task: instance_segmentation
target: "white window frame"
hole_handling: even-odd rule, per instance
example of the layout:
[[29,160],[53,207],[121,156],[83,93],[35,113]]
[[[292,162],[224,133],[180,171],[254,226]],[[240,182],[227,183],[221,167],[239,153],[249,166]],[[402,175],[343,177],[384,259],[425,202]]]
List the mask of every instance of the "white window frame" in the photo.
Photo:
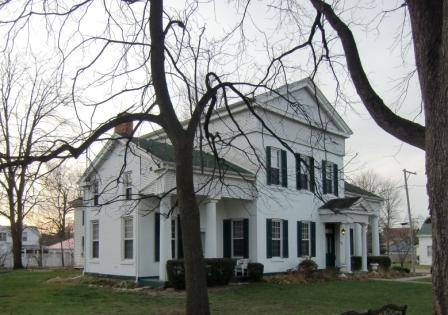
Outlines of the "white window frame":
[[[279,219],[272,219],[271,224],[271,245],[272,257],[275,258],[279,258],[283,257],[283,220]],[[274,247],[273,245],[274,241],[279,241],[279,255],[274,255]],[[279,226],[279,237],[275,237],[274,239],[274,223],[277,224],[278,222]]]
[[310,161],[311,157],[309,156],[304,155],[300,155],[299,165],[300,169],[300,174],[301,176],[305,175],[306,176],[306,180],[305,185],[306,183],[306,187],[305,188],[302,179],[301,177],[300,180],[300,181],[302,185],[301,189],[304,190],[311,190],[310,183],[311,183],[310,178],[311,171],[310,173]]
[[[301,248],[302,253],[302,257],[311,257],[311,222],[304,221],[306,222],[302,222],[301,236],[301,240],[302,244],[301,243],[302,250]],[[302,246],[304,241],[308,243],[307,248],[308,250],[306,254]]]
[[[92,259],[99,259],[100,240],[100,230],[99,221],[97,220],[92,220],[91,223],[91,251],[90,255]],[[94,254],[94,244],[97,243],[98,245],[98,252],[96,257]],[[97,225],[97,230],[98,228],[97,234],[98,234],[96,238],[95,239],[94,232],[94,225]]]
[[28,242],[28,233],[27,231],[23,231],[22,234],[22,242]]
[[281,155],[282,150],[278,148],[274,147],[271,147],[271,157],[270,166],[271,170],[270,171],[273,169],[277,169],[278,171],[278,182],[274,182],[274,178],[272,175],[272,171],[270,175],[271,177],[271,185],[281,186],[282,182],[282,159]]
[[[244,254],[241,257],[240,255],[236,256],[234,252],[234,240],[243,240],[244,242],[244,219],[234,219],[236,220],[231,220],[231,254],[232,258],[243,258]],[[237,221],[239,225],[241,222],[241,235],[239,236],[235,236],[234,225]]]
[[126,200],[132,200],[132,171],[128,171],[123,173],[123,183],[124,195]]
[[326,170],[325,169],[326,177],[326,184],[325,182],[326,188],[326,194],[334,194],[335,189],[334,188],[334,175],[333,170],[335,163],[328,161],[326,161],[326,166],[325,164]]
[[[7,233],[5,232],[0,232],[0,242],[6,242],[7,240]],[[3,236],[5,237],[2,237]]]
[[[131,216],[127,216],[122,218],[122,256],[123,260],[133,260],[134,258],[134,218]],[[131,242],[131,247],[132,251],[131,253],[131,257],[126,257],[126,242],[132,241]],[[126,224],[130,221],[131,223],[130,231],[131,235],[130,236],[126,234],[126,229],[127,225]]]
[[432,245],[428,245],[430,246],[427,246],[427,255],[428,257],[432,257]]

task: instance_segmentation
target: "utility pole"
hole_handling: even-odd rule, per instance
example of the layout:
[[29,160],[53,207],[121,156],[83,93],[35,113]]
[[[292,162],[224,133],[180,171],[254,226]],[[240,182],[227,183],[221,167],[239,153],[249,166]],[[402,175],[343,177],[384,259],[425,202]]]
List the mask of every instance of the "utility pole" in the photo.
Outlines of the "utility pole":
[[405,169],[403,169],[405,186],[407,202],[408,213],[410,232],[411,253],[411,267],[412,273],[415,273],[415,254],[414,241],[413,228],[411,211],[410,204],[408,189],[408,185],[407,181],[410,175],[415,175],[418,173],[408,171]]

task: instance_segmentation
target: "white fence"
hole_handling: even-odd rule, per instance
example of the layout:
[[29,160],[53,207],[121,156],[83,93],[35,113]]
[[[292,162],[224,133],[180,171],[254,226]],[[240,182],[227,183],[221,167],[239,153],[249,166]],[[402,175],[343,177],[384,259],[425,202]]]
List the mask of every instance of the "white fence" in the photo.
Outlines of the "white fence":
[[[39,252],[31,253],[22,253],[22,263],[25,268],[45,267],[62,267],[62,257],[61,252],[57,251],[52,251],[45,253],[37,253]],[[12,253],[4,254],[4,257],[0,257],[0,267],[11,268],[13,267],[13,258]],[[73,266],[74,262],[73,251],[64,251],[64,266],[69,267]],[[40,258],[42,258],[42,265],[39,264]]]

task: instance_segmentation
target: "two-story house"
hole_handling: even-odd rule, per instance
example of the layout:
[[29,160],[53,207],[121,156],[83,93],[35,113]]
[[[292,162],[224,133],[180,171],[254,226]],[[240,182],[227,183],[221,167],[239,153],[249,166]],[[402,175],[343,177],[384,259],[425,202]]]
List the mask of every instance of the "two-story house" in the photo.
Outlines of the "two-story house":
[[[372,255],[379,255],[378,217],[381,199],[344,182],[345,140],[353,133],[321,92],[308,78],[281,88],[274,92],[256,96],[250,111],[244,102],[230,105],[231,115],[225,107],[214,110],[210,123],[211,132],[219,132],[218,150],[224,159],[218,163],[211,153],[194,151],[194,179],[200,210],[202,244],[205,257],[247,258],[251,261],[263,263],[266,274],[282,272],[295,267],[305,258],[312,258],[320,268],[337,267],[346,272],[351,272],[351,255],[362,256],[362,269],[367,270],[367,233],[369,224],[372,235]],[[166,280],[166,260],[182,257],[182,235],[177,214],[174,152],[164,132],[159,130],[130,141],[111,139],[102,149],[80,180],[84,193],[83,205],[77,209],[75,234],[75,254],[86,273],[142,278],[151,277]],[[115,135],[127,135],[133,128],[132,124],[123,124],[115,129]]]
[[[25,266],[32,265],[36,265],[36,262],[34,260],[30,262],[30,256],[36,255],[40,249],[40,234],[39,230],[35,227],[31,226],[24,226],[22,234],[22,264]],[[0,226],[0,267],[5,267],[9,268],[13,266],[13,261],[12,248],[13,246],[10,226]]]

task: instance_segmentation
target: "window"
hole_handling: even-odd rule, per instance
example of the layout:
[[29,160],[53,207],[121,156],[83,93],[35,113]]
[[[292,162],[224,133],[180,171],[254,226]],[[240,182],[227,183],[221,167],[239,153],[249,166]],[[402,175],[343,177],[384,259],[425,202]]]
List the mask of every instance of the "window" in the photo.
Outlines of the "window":
[[428,257],[432,257],[432,246],[427,246],[427,255]]
[[133,259],[133,218],[131,217],[125,217],[127,218],[123,218],[123,237],[124,241],[123,248],[124,259]]
[[99,222],[97,221],[92,221],[91,225],[92,243],[92,258],[99,258]]
[[81,211],[82,215],[82,226],[84,226],[85,222],[85,211],[83,210]]
[[311,250],[310,241],[311,241],[310,236],[310,223],[308,222],[302,222],[301,237],[301,252],[302,256],[311,256],[311,253],[310,248]]
[[232,221],[232,257],[236,258],[243,257],[244,257],[244,225],[243,220],[236,220]]
[[323,193],[326,194],[333,194],[337,196],[338,196],[338,169],[337,165],[331,162],[326,161],[322,161],[322,179]]
[[93,202],[94,206],[100,205],[99,204],[99,184],[97,180],[96,179],[93,183]]
[[129,172],[125,172],[123,175],[124,191],[126,201],[127,200],[131,200],[132,198],[132,174],[129,170]]
[[27,242],[28,240],[28,233],[26,232],[22,232],[22,242]]
[[296,163],[297,189],[302,189],[307,190],[314,191],[314,159],[308,156],[297,154],[295,154],[296,158]]
[[172,259],[176,259],[176,241],[177,239],[176,234],[177,229],[176,228],[176,220],[174,219],[172,220],[171,221],[171,253]]
[[280,185],[287,188],[287,156],[286,151],[276,148],[268,146],[266,149],[266,161],[267,183],[269,185]]
[[272,220],[272,257],[281,257],[282,239],[282,231],[281,229],[282,225],[282,221],[280,220]]
[[0,232],[0,241],[1,241],[5,242],[7,239],[7,233],[5,232]]
[[84,236],[82,236],[81,245],[81,257],[85,256],[84,255],[85,245],[85,240]]

